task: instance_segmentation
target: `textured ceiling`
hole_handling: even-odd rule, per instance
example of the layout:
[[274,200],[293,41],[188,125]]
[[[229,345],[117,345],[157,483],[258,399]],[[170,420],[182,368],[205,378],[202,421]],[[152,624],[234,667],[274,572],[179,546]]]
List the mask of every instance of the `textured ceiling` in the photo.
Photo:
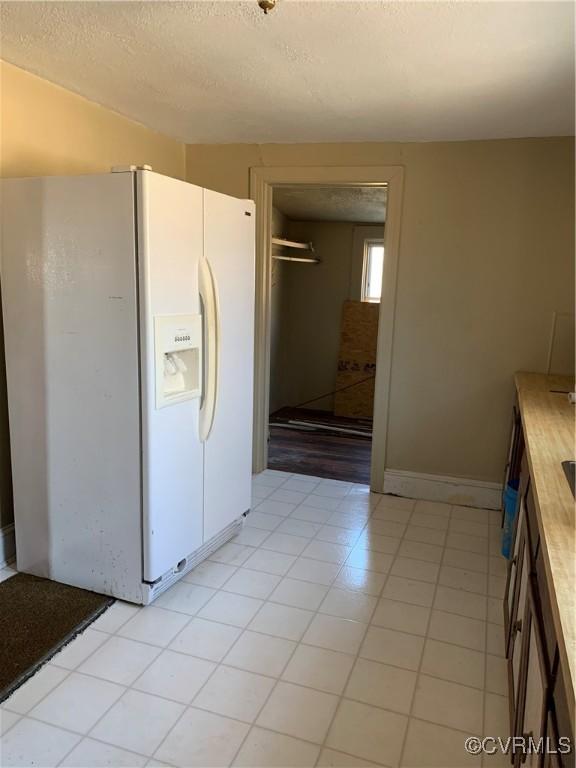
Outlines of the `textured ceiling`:
[[383,224],[385,219],[387,187],[327,187],[299,185],[273,188],[273,205],[291,220],[306,221],[327,221]]
[[2,58],[160,131],[188,142],[256,142],[444,140],[573,134],[574,109],[573,80],[574,5],[570,2],[452,2],[279,0],[276,9],[265,17],[254,0],[206,0],[199,2],[3,2],[1,9]]

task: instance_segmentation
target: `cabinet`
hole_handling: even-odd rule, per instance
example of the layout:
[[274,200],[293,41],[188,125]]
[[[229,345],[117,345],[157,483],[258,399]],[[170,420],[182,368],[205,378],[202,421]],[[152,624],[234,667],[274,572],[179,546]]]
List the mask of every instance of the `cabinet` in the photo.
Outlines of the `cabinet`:
[[524,747],[518,748],[510,758],[514,768],[525,765],[536,768],[566,768],[573,765],[573,754],[562,754],[562,740],[569,739],[573,743],[573,726],[568,715],[568,708],[559,657],[558,642],[553,621],[547,576],[544,566],[539,527],[529,469],[525,454],[522,423],[515,407],[513,421],[514,425],[505,476],[516,480],[519,488],[519,502],[508,568],[504,602],[505,650],[507,658],[511,736],[524,737]]

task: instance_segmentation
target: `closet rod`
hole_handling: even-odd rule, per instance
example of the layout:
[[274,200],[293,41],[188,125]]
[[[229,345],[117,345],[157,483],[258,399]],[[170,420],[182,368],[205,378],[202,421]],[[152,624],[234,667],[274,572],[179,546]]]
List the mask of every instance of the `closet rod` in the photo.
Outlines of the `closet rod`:
[[308,257],[286,256],[273,254],[272,258],[276,260],[281,260],[294,262],[309,263],[318,264],[322,261],[318,258]]

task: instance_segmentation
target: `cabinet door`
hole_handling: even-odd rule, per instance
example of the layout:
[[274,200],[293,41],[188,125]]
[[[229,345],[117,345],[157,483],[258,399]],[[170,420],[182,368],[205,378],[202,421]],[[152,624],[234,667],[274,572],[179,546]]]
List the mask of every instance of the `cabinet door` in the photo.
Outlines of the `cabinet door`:
[[518,513],[512,547],[512,555],[508,564],[506,590],[505,588],[504,605],[505,635],[506,641],[505,648],[507,658],[510,658],[513,635],[513,623],[512,614],[516,611],[518,604],[521,570],[522,572],[523,559],[521,555],[521,549],[524,545],[526,525],[526,512],[525,501],[522,496],[518,508]]
[[[518,754],[516,764],[523,763],[531,767],[541,766],[544,760],[541,739],[545,739],[546,733],[548,693],[548,676],[544,657],[543,640],[533,586],[529,584],[523,626],[521,673],[518,688],[516,733],[524,738],[524,754]],[[540,750],[535,749],[539,744]]]
[[546,712],[545,735],[549,748],[543,756],[542,768],[562,768],[562,759],[558,748],[559,744],[558,730],[555,715],[552,708]]
[[573,748],[569,751],[569,745],[574,745],[574,722],[570,712],[562,666],[557,652],[554,673],[551,677],[551,699],[552,719],[554,727],[551,734],[553,741],[553,748],[557,748],[558,754],[554,767],[561,766],[563,768],[574,768],[574,759]]
[[520,537],[518,551],[518,571],[513,599],[513,604],[510,619],[510,634],[508,644],[508,669],[509,685],[510,719],[511,734],[515,736],[519,697],[520,683],[522,668],[522,652],[527,598],[530,575],[529,549],[527,545],[526,529],[523,524]]
[[520,474],[520,466],[524,445],[522,425],[519,408],[516,403],[513,409],[511,432],[507,462],[505,468],[504,482],[503,487],[506,488],[507,483],[518,479]]

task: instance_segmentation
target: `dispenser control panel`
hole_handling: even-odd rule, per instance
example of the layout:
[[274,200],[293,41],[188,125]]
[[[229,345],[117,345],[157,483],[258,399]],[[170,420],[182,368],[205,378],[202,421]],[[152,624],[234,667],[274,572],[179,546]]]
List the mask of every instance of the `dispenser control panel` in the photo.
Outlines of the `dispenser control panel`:
[[176,315],[158,316],[154,317],[155,343],[155,360],[156,408],[161,408],[188,400],[201,397],[202,381],[202,322],[201,315]]

